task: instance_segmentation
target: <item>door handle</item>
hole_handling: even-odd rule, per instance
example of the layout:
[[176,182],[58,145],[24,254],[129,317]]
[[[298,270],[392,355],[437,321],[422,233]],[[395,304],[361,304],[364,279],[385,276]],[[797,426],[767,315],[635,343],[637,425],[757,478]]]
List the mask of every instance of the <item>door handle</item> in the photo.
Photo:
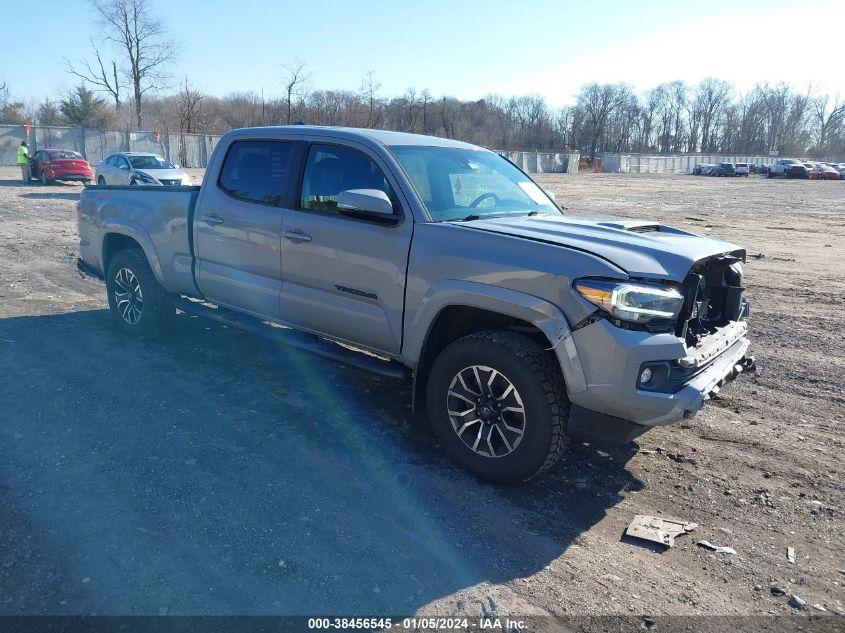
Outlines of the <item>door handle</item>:
[[212,224],[222,224],[224,221],[224,219],[214,214],[207,214],[202,216],[202,220],[207,223]]
[[305,233],[298,229],[288,230],[284,231],[283,236],[288,239],[295,242],[309,242],[313,239],[310,235]]

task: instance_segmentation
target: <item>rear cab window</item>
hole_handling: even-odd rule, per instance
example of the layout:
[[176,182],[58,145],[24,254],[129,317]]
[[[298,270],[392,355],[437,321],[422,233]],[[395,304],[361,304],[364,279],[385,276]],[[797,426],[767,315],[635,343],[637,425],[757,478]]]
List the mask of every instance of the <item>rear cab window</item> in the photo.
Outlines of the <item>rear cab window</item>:
[[232,197],[246,201],[271,206],[281,206],[287,177],[292,145],[289,141],[255,141],[245,140],[233,142],[229,148],[223,163],[218,180],[218,187]]

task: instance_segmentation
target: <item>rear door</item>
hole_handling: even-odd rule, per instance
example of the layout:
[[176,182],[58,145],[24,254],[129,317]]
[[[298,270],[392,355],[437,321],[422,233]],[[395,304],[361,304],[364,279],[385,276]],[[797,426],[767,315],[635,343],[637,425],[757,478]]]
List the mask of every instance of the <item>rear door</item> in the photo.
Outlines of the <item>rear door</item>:
[[293,145],[291,141],[261,140],[235,140],[229,146],[216,180],[206,181],[196,208],[194,222],[194,237],[197,285],[204,295],[214,302],[265,318],[278,319],[281,284],[281,249],[280,244],[283,215],[282,201],[289,192],[289,166]]
[[[413,218],[400,202],[397,182],[381,159],[364,146],[348,141],[342,142],[311,143],[307,148],[304,169],[293,207],[285,211],[282,234],[282,263],[283,279],[281,303],[282,320],[301,328],[391,354],[399,353],[402,341],[402,319],[407,262],[413,229]],[[395,222],[387,223],[344,216],[337,211],[337,196],[341,190],[364,189],[381,189],[388,194],[394,206]]]

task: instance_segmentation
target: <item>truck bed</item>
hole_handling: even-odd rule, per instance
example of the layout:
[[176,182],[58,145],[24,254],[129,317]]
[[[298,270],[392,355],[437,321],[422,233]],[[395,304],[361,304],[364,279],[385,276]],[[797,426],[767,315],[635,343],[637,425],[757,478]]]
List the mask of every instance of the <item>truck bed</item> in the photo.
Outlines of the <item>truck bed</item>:
[[88,186],[80,194],[79,215],[80,253],[82,260],[99,272],[104,273],[101,233],[114,232],[136,240],[147,253],[149,261],[157,264],[154,272],[169,293],[195,293],[192,271],[192,246],[193,214],[201,186],[175,186],[155,187],[133,186]]

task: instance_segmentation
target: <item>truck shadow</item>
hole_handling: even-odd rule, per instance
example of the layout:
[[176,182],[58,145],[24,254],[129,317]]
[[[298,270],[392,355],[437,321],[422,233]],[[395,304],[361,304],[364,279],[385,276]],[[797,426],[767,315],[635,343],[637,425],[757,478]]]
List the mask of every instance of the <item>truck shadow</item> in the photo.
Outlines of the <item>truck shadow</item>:
[[[427,428],[408,410],[408,388],[197,318],[179,317],[172,335],[152,342],[129,341],[115,329],[106,310],[0,319],[0,400],[4,408],[0,430],[0,498],[6,522],[0,540],[7,564],[0,575],[0,593],[19,596],[14,605],[0,605],[0,612],[26,613],[175,614],[408,614],[442,598],[456,611],[491,613],[511,594],[499,584],[539,572],[562,554],[617,503],[623,490],[638,490],[642,485],[624,469],[633,448],[601,453],[582,446],[573,449],[566,462],[531,484],[505,488],[480,482],[450,464],[435,445]],[[453,594],[469,589],[490,601],[476,606]]]

